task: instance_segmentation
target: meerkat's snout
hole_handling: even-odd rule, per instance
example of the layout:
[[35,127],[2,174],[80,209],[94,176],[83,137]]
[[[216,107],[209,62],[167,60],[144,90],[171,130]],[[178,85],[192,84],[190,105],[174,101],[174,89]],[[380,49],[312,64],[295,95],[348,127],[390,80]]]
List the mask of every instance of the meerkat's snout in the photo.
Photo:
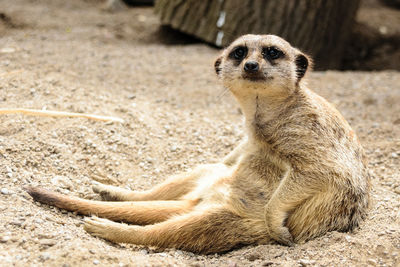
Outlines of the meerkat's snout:
[[263,73],[261,69],[260,63],[254,60],[248,60],[248,61],[244,63],[242,73],[242,78],[247,80],[254,81],[258,81],[263,80],[265,79],[265,75]]
[[243,79],[255,82],[256,81],[261,81],[266,79],[265,75],[262,70],[262,65],[261,67],[260,63],[255,60],[249,59],[248,61],[244,62],[243,67],[242,73],[242,77]]
[[259,71],[259,63],[255,61],[251,60],[249,61],[247,61],[244,65],[244,71],[248,73],[255,73]]

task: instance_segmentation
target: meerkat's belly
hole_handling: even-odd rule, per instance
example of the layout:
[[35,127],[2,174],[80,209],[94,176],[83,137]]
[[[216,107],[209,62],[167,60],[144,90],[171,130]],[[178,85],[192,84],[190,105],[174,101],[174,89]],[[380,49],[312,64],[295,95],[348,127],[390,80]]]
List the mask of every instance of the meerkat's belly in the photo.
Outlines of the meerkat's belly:
[[227,203],[227,201],[231,196],[231,187],[233,174],[235,171],[235,167],[228,166],[222,163],[220,164],[212,164],[210,169],[210,165],[204,166],[204,172],[197,181],[197,185],[195,189],[183,198],[190,199],[195,199],[199,200],[199,205],[204,204],[210,203],[217,204],[222,204]]
[[259,156],[265,154],[257,150],[249,152],[234,166],[229,166],[222,163],[200,166],[195,170],[201,174],[197,180],[195,189],[184,197],[184,198],[198,201],[199,205],[207,205],[211,204],[222,205],[227,205],[236,209],[241,213],[244,211],[249,212],[254,214],[255,210],[262,210],[269,200],[271,196],[278,186],[280,181],[284,174],[284,168],[278,164],[271,157]]

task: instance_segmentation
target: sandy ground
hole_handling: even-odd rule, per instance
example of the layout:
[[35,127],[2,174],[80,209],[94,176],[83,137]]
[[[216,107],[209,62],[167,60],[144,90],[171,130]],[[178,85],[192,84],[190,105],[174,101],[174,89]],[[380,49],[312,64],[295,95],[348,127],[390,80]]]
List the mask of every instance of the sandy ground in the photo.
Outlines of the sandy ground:
[[277,245],[249,246],[220,255],[198,255],[173,249],[162,250],[131,245],[116,245],[91,236],[83,230],[81,216],[34,202],[21,188],[27,184],[41,185],[57,191],[87,198],[97,198],[90,188],[92,180],[137,189],[146,189],[162,181],[169,175],[189,169],[200,163],[215,162],[233,149],[243,136],[242,119],[236,103],[218,82],[212,66],[219,51],[202,44],[172,45],[159,37],[157,19],[150,8],[134,8],[114,14],[103,12],[95,3],[82,1],[0,0],[0,9],[10,20],[3,20],[0,25],[0,108],[10,107],[41,108],[115,116],[125,119],[125,123],[105,123],[76,118],[59,119],[13,115],[0,116],[0,266],[228,266],[398,266],[400,255],[400,73],[392,71],[378,72],[317,72],[310,75],[309,86],[335,104],[357,132],[370,160],[370,166],[373,173],[373,207],[367,220],[353,233],[333,232],[302,245],[288,247]]

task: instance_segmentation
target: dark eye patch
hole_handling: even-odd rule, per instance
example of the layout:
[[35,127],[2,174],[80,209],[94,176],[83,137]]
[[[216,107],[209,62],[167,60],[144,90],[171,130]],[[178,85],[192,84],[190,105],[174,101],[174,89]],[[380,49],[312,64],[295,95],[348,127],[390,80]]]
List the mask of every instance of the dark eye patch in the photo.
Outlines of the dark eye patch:
[[273,46],[269,47],[263,48],[262,53],[263,57],[268,60],[275,60],[283,57],[284,55],[284,53],[279,49],[276,47]]
[[246,56],[248,51],[247,47],[241,46],[237,46],[239,47],[234,48],[230,54],[229,53],[229,58],[231,58],[239,61],[243,60]]

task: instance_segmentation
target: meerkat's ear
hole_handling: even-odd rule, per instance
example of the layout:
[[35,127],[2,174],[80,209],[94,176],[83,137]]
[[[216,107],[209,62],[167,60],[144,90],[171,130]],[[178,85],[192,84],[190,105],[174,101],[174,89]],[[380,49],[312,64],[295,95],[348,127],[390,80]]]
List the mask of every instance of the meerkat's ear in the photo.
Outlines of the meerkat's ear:
[[222,56],[221,56],[217,58],[214,64],[215,70],[218,76],[219,75],[220,75],[221,68],[220,65],[222,61]]
[[311,63],[311,59],[307,56],[303,54],[298,54],[300,55],[297,55],[295,60],[296,68],[296,72],[298,80],[298,82],[302,79],[307,71],[310,67]]

